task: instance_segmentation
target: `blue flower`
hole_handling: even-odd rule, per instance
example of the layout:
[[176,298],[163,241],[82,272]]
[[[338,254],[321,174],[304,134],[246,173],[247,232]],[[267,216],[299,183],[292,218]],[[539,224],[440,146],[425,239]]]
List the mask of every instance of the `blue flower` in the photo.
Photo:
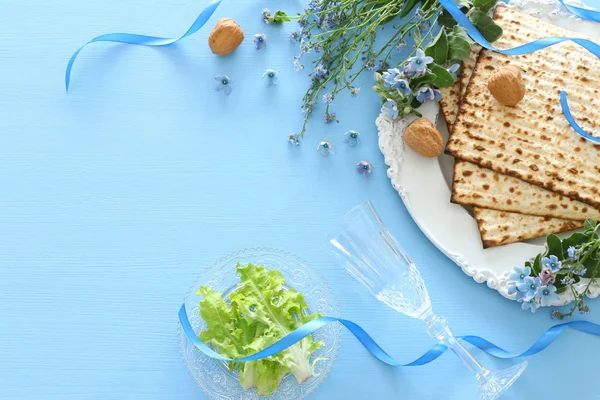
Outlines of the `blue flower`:
[[296,71],[300,71],[304,69],[304,65],[300,62],[299,58],[296,58],[294,61],[294,67]]
[[301,35],[297,32],[293,32],[290,36],[290,40],[294,43],[296,43],[298,40],[300,36]]
[[266,24],[270,24],[270,19],[272,16],[270,10],[265,8],[262,12],[262,21]]
[[555,255],[550,255],[548,259],[548,257],[543,257],[541,261],[542,265],[547,266],[551,269],[553,273],[557,272],[561,267],[562,264]]
[[328,140],[327,140],[320,142],[317,148],[317,152],[318,151],[324,156],[326,156],[330,154],[335,154],[335,150],[334,148]]
[[427,70],[427,65],[432,63],[434,61],[432,57],[426,56],[422,49],[417,49],[416,56],[412,57],[408,60],[404,71],[407,77],[420,76],[424,75]]
[[260,50],[266,47],[267,41],[266,43],[267,38],[265,34],[263,33],[259,33],[261,34],[255,34],[254,37],[253,41],[257,50]]
[[515,281],[507,281],[508,289],[507,291],[509,295],[513,295],[519,293],[517,286],[517,282]]
[[460,64],[458,63],[454,64],[448,69],[448,70],[453,77],[455,81],[458,79],[458,72],[460,68]]
[[335,113],[331,113],[327,112],[324,118],[325,123],[328,124],[332,123],[332,122],[336,121],[336,115]]
[[377,69],[377,65],[374,60],[369,60],[365,63],[365,67],[366,69],[371,71]]
[[567,286],[572,284],[576,282],[575,281],[573,278],[564,278],[560,281],[563,285]]
[[420,88],[417,93],[416,98],[420,103],[424,103],[430,101],[434,101],[432,100],[439,101],[441,98],[441,92],[437,89],[433,89],[429,87],[425,86],[425,87]]
[[384,111],[389,118],[396,119],[398,116],[398,109],[396,103],[392,100],[387,100],[383,105]]
[[406,42],[403,40],[402,40],[396,45],[395,50],[398,51],[402,51],[406,46]]
[[268,69],[262,74],[262,79],[267,79],[267,83],[269,86],[277,84],[279,80],[277,71],[272,69]]
[[348,144],[349,146],[354,147],[358,144],[360,143],[360,134],[359,132],[354,130],[350,130],[344,134],[345,137],[344,142]]
[[552,319],[556,319],[560,320],[564,319],[564,317],[560,310],[556,309],[552,311],[551,316]]
[[217,81],[215,88],[216,91],[220,91],[223,90],[223,92],[227,95],[231,94],[232,88],[232,84],[230,79],[225,75],[218,75],[214,77],[215,81]]
[[554,285],[549,285],[547,286],[541,286],[538,291],[536,296],[540,301],[541,306],[546,307],[559,300],[559,296],[555,293],[557,289]]
[[322,96],[323,102],[328,105],[332,103],[334,99],[333,96],[330,92],[328,92]]
[[575,273],[580,276],[584,276],[586,274],[587,270],[587,268],[585,268],[577,272]]
[[298,135],[297,135],[293,133],[289,135],[288,136],[288,141],[293,144],[297,146],[301,143],[300,142]]
[[395,79],[395,83],[394,88],[396,89],[405,96],[407,97],[411,95],[412,91],[407,80],[403,79],[401,79],[398,75]]
[[571,259],[575,260],[579,259],[578,258],[576,254],[576,249],[574,246],[570,246],[567,250],[568,255]]
[[302,108],[302,114],[306,116],[312,114],[313,111],[316,105],[316,101],[310,101],[312,102],[305,103]]
[[393,89],[397,89],[397,87],[395,87],[396,82],[395,79],[400,73],[400,71],[396,68],[392,69],[390,69],[382,73],[382,78],[386,87]]
[[520,292],[524,293],[523,298],[525,302],[526,302],[534,298],[537,293],[540,286],[540,282],[539,278],[530,276],[525,278],[523,282],[518,284],[517,287]]
[[352,87],[350,90],[350,94],[353,98],[357,97],[357,96],[360,91],[360,87]]
[[531,268],[529,267],[521,267],[517,266],[515,267],[514,268],[514,272],[512,272],[509,276],[510,281],[515,281],[517,285],[518,284],[523,282],[526,277],[530,276],[531,272]]
[[368,162],[364,161],[360,161],[356,166],[357,171],[362,175],[367,178],[371,175],[372,169],[372,164]]
[[530,309],[532,313],[535,313],[538,307],[539,307],[535,301],[534,299],[531,299],[527,301],[523,301],[521,307],[524,310]]
[[320,80],[324,78],[327,72],[327,71],[322,64],[318,64],[315,68],[313,72],[313,78]]

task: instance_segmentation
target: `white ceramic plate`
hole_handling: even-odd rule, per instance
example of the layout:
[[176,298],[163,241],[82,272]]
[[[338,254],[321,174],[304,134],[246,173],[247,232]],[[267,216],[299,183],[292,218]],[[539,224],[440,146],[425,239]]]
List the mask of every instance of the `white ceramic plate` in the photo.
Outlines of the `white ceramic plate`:
[[[514,266],[522,266],[524,262],[542,251],[544,238],[487,249],[483,249],[476,222],[469,212],[461,206],[450,202],[451,194],[451,183],[454,159],[446,155],[432,159],[420,156],[409,148],[405,149],[401,136],[405,128],[413,118],[408,118],[395,121],[381,113],[376,122],[379,132],[379,146],[389,167],[387,174],[412,217],[423,232],[440,250],[461,267],[464,272],[480,283],[486,282],[487,286],[496,290],[506,298],[512,299],[507,292],[507,279]],[[571,15],[554,0],[515,0],[511,5],[554,24],[592,36],[598,36],[598,24],[579,20]],[[446,142],[448,138],[448,131],[444,121],[438,121],[439,107],[437,103],[429,102],[420,109],[424,117],[436,122]],[[571,292],[562,294],[557,305],[565,305],[573,300]],[[590,297],[597,297],[600,292],[600,286],[591,287]],[[567,2],[581,7],[585,4],[575,1]]]

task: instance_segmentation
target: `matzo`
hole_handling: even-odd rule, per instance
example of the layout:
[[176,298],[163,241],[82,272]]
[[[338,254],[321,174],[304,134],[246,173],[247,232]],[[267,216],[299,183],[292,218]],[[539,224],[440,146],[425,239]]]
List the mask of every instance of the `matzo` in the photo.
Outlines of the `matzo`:
[[[563,43],[544,50],[523,56],[509,57],[486,50],[482,51],[446,150],[451,155],[508,175],[514,176],[533,184],[600,208],[600,146],[587,141],[574,132],[562,114],[559,102],[559,93],[563,88],[569,94],[573,115],[587,132],[598,132],[600,113],[600,62],[597,58],[573,43]],[[509,48],[546,36],[578,36],[519,11],[505,7],[499,7],[496,12],[496,20],[504,29],[504,35],[496,44],[501,48]],[[520,68],[524,73],[527,89],[526,97],[515,107],[506,107],[497,102],[490,94],[487,88],[487,81],[493,72],[508,65]]]
[[537,217],[515,213],[509,213],[501,211],[479,208],[474,208],[474,215],[478,225],[482,239],[484,248],[494,247],[527,240],[538,237],[577,229],[583,226],[583,221],[569,221],[561,219],[546,217]]
[[588,205],[580,202],[525,182],[511,176],[501,174],[465,161],[455,160],[452,194],[452,201],[459,204],[476,206],[517,213],[584,221],[587,217],[600,221],[600,212]]

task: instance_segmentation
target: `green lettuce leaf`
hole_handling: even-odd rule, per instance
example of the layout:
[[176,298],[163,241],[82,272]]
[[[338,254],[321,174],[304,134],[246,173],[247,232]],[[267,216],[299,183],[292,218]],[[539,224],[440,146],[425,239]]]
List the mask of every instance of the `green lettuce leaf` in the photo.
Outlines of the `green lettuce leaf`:
[[[200,302],[200,313],[208,327],[198,335],[202,341],[213,346],[219,353],[231,358],[240,358],[256,353],[274,343],[302,325],[322,315],[318,314],[307,314],[308,306],[303,294],[285,286],[285,279],[280,272],[251,264],[245,265],[238,264],[236,268],[241,281],[228,296],[228,303],[221,294],[207,287],[201,287],[198,293],[204,297]],[[324,345],[314,340],[309,336],[290,348],[280,353],[262,360],[243,363],[230,363],[230,369],[239,371],[241,385],[246,389],[256,387],[259,395],[267,396],[273,393],[287,373],[292,373],[299,383],[314,375],[314,364],[318,359],[311,361],[312,353]]]

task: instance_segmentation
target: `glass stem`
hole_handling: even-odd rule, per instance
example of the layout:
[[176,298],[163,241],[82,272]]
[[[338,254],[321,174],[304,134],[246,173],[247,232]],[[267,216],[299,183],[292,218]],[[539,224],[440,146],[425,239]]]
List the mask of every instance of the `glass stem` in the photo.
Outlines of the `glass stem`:
[[444,317],[440,318],[430,311],[420,317],[427,325],[427,331],[430,336],[436,338],[454,352],[468,369],[475,373],[478,379],[486,377],[489,373],[489,371],[481,365],[451,332]]

